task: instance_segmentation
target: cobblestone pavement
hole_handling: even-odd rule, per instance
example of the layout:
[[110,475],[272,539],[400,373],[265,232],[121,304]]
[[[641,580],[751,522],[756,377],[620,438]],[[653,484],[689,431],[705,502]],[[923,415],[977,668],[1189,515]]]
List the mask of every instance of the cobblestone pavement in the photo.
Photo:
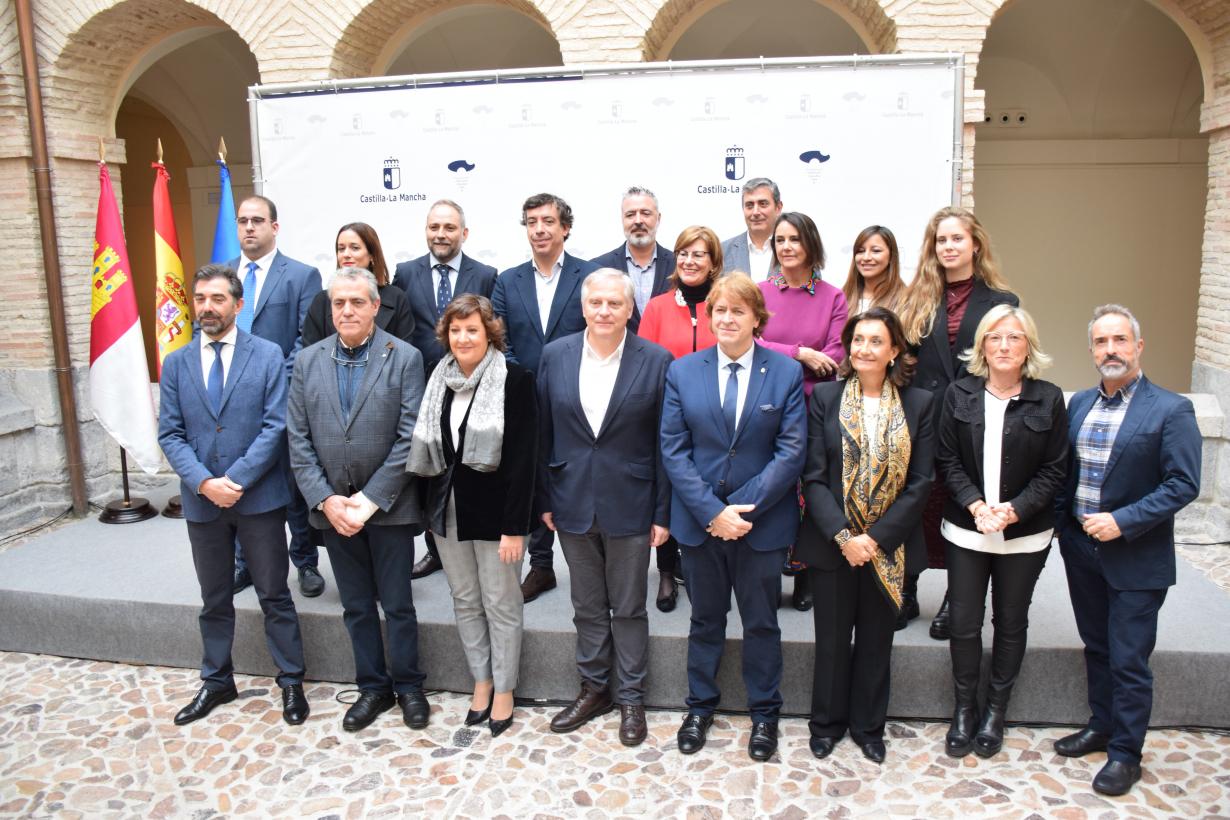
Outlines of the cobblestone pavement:
[[1143,780],[1125,797],[1110,799],[1094,794],[1088,784],[1106,756],[1073,760],[1054,755],[1050,744],[1067,729],[1011,727],[1003,751],[990,760],[948,758],[943,751],[944,724],[895,721],[888,726],[888,760],[883,767],[867,762],[848,739],[824,762],[810,756],[804,719],[783,719],[780,752],[766,765],[746,757],[747,719],[720,715],[704,751],[686,758],[675,750],[679,713],[650,711],[648,742],[632,750],[619,745],[617,712],[566,736],[548,732],[552,707],[518,707],[514,727],[497,739],[462,726],[468,696],[433,693],[431,726],[418,732],[405,728],[396,709],[356,735],[340,731],[344,705],[334,699],[342,687],[323,683],[306,686],[313,712],[305,725],[293,728],[281,722],[279,693],[270,678],[239,676],[240,699],[187,728],[173,726],[172,717],[196,693],[196,671],[0,652],[0,817],[269,817],[560,817],[804,818],[861,816],[1118,818],[1123,817],[1230,817],[1230,737],[1215,733],[1155,731],[1147,739]]

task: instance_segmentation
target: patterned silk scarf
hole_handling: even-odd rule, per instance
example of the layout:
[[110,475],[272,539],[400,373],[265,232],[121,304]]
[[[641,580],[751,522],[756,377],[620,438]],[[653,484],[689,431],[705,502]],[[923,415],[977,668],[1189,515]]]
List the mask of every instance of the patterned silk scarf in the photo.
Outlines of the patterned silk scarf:
[[[911,453],[911,441],[902,402],[896,387],[886,379],[881,393],[879,413],[875,429],[864,429],[862,389],[858,378],[853,376],[847,380],[842,396],[839,419],[842,435],[842,477],[845,514],[854,535],[866,533],[894,502],[905,485]],[[901,544],[891,548],[884,545],[874,553],[872,562],[880,588],[896,613],[902,609],[902,593],[905,571],[905,546]]]

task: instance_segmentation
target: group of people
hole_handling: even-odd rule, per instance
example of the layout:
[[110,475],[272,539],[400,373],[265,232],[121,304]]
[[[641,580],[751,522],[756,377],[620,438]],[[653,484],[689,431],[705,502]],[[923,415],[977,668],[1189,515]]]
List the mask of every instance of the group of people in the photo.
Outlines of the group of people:
[[[442,199],[428,211],[426,255],[389,271],[376,232],[362,222],[344,225],[336,237],[337,269],[322,292],[318,272],[276,251],[277,208],[265,197],[249,197],[237,209],[243,258],[199,269],[192,284],[200,340],[167,358],[162,375],[160,441],[181,482],[185,514],[202,595],[203,687],[174,720],[187,724],[236,697],[230,656],[234,594],[249,579],[256,588],[289,724],[307,719],[302,641],[286,577],[293,559],[304,595],[321,593],[314,545],[327,547],[354,653],[358,694],[342,726],[357,732],[396,705],[412,729],[429,724],[411,580],[444,569],[474,689],[465,723],[504,733],[513,722],[524,604],[556,586],[552,553],[556,534],[570,572],[580,692],[549,724],[567,733],[619,707],[619,740],[632,747],[646,740],[649,559],[656,549],[658,609],[676,608],[680,578],[690,603],[687,713],[676,735],[680,753],[700,751],[722,697],[717,683],[732,593],[743,624],[742,659],[751,723],[748,756],[767,761],[776,751],[783,660],[778,619],[783,575],[793,576],[792,605],[813,612],[816,634],[809,749],[823,759],[848,732],[867,759],[883,762],[892,636],[918,615],[917,578],[927,566],[947,568],[949,588],[930,634],[950,642],[955,710],[945,742],[947,754],[992,756],[1002,748],[1008,699],[1023,662],[1032,591],[1057,534],[1086,659],[1091,719],[1083,730],[1055,743],[1059,754],[1109,753],[1092,786],[1121,795],[1137,780],[1153,690],[1149,666],[1159,610],[1174,579],[1173,516],[1199,493],[1201,439],[1190,402],[1143,377],[1141,328],[1127,307],[1097,307],[1087,333],[1099,384],[1071,398],[1040,376],[1049,363],[1034,324],[1000,274],[988,235],[970,210],[944,207],[928,223],[915,279],[905,284],[893,231],[876,224],[859,233],[843,287],[824,281],[825,249],[812,218],[784,210],[778,186],[758,177],[742,190],[746,231],[724,242],[707,226],[684,228],[671,251],[656,242],[660,208],[652,191],[634,186],[620,198],[625,243],[591,262],[563,250],[574,220],[570,206],[552,193],[531,196],[521,208],[532,258],[500,274],[461,253],[468,231],[461,206]],[[978,705],[984,610],[990,585],[994,633],[985,703]],[[426,531],[429,553],[414,565],[413,537]]]

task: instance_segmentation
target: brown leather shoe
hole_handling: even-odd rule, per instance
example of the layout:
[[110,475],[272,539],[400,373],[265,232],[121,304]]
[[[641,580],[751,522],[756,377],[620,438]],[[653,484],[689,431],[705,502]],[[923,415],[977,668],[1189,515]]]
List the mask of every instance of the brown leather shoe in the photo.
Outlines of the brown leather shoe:
[[644,707],[640,704],[619,704],[621,719],[619,734],[620,743],[630,747],[639,745],[647,738],[647,725]]
[[557,584],[555,573],[552,569],[532,568],[521,585],[521,589],[524,603],[528,603],[536,599],[542,593],[556,588]]
[[611,712],[615,706],[608,691],[597,691],[583,685],[581,691],[573,703],[553,717],[550,723],[551,732],[566,733],[576,730],[594,718]]

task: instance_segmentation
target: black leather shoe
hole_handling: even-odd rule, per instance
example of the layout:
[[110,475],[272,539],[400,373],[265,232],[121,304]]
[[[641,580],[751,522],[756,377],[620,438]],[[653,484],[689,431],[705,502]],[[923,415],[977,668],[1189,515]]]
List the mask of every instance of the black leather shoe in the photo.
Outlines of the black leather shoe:
[[1064,737],[1054,742],[1054,749],[1056,753],[1069,757],[1080,757],[1098,751],[1106,751],[1108,747],[1109,737],[1087,727],[1078,732]]
[[235,570],[233,578],[233,594],[238,594],[248,587],[252,585],[252,579],[250,573],[246,568]]
[[777,749],[777,723],[754,722],[748,745],[748,756],[754,760],[761,761],[767,761],[773,756]]
[[958,703],[955,710],[953,718],[945,738],[945,751],[949,756],[959,758],[967,755],[973,750],[977,719],[977,708],[975,703],[964,704]]
[[813,755],[818,759],[823,759],[829,756],[833,751],[838,739],[831,737],[809,737],[809,748]]
[[402,710],[404,723],[411,729],[423,729],[428,725],[430,714],[430,706],[424,693],[419,690],[403,693],[398,693],[396,699]]
[[894,629],[900,631],[906,628],[910,621],[920,617],[920,609],[917,598],[917,576],[907,576],[903,589],[903,606],[897,616]]
[[411,575],[411,580],[417,580],[421,578],[426,577],[442,569],[442,564],[439,558],[433,553],[428,551],[426,555],[419,561],[412,566]]
[[949,640],[950,636],[949,619],[949,600],[946,592],[943,601],[939,610],[931,623],[929,630],[930,637],[936,640],[945,641]]
[[704,715],[689,713],[684,719],[682,724],[677,733],[677,743],[679,751],[684,754],[692,754],[703,748],[706,742],[708,730],[712,724],[713,718],[712,714]]
[[886,757],[886,748],[883,740],[872,740],[860,744],[860,748],[864,757],[869,760],[878,764],[882,764]]
[[206,716],[217,706],[234,701],[237,697],[237,691],[233,686],[229,689],[211,690],[202,686],[191,703],[179,711],[174,718],[174,723],[181,726],[198,720]]
[[473,726],[489,719],[494,699],[494,690],[486,708],[480,711],[472,710],[468,710],[463,723],[467,726]]
[[521,589],[524,603],[528,603],[539,597],[542,593],[556,588],[557,584],[555,573],[551,570],[532,567],[521,585]]
[[814,605],[814,601],[810,586],[809,579],[806,571],[801,571],[794,575],[794,587],[792,595],[792,602],[793,606],[797,611],[804,612],[810,611]]
[[326,586],[326,582],[320,574],[316,566],[307,565],[298,569],[299,585],[302,594],[306,597],[316,597],[323,593]]
[[283,718],[288,725],[300,725],[306,720],[310,713],[310,707],[301,684],[291,684],[282,688]]
[[980,726],[974,740],[974,752],[979,756],[985,758],[991,758],[1002,749],[1003,741],[1006,706],[988,703]]
[[1093,779],[1092,784],[1093,789],[1099,793],[1110,796],[1119,796],[1127,793],[1135,782],[1141,778],[1141,767],[1137,764],[1133,764],[1111,760],[1106,763]]
[[343,730],[351,732],[359,731],[371,724],[379,715],[393,707],[397,700],[391,692],[366,692],[361,692],[359,699],[347,710],[343,720]]
[[660,573],[660,581],[659,588],[656,599],[656,606],[662,612],[671,612],[676,608],[678,593],[678,589],[676,581],[671,572]]

